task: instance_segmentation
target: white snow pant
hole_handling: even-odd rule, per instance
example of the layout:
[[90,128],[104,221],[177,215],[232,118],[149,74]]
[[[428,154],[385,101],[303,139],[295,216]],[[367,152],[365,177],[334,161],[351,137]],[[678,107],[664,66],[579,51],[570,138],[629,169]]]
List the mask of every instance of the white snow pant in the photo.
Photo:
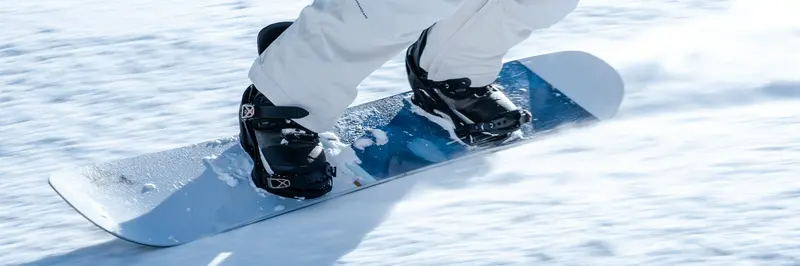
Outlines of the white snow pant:
[[415,41],[423,30],[433,25],[420,64],[429,74],[429,78],[436,81],[466,77],[471,79],[474,86],[487,85],[495,80],[502,66],[502,60],[507,51],[530,36],[531,31],[549,27],[562,19],[576,8],[579,0],[315,0],[312,4],[304,8],[294,23],[255,60],[249,73],[249,77],[258,90],[276,105],[301,107],[309,111],[310,115],[295,122],[315,132],[331,131],[339,117],[357,96],[357,87],[364,79]]

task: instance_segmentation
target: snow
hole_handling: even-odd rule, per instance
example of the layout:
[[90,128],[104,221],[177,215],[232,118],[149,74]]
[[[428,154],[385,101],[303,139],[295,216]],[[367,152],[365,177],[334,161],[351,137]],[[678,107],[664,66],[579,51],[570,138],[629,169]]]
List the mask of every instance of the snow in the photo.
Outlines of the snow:
[[438,110],[434,110],[437,115],[432,114],[424,110],[420,107],[416,105],[410,105],[410,110],[414,113],[421,116],[426,118],[430,121],[437,124],[443,128],[447,129],[451,139],[460,143],[466,145],[457,135],[454,130],[454,124],[450,119],[448,115]]
[[353,146],[358,149],[363,150],[367,147],[374,145],[386,145],[389,141],[387,133],[385,131],[378,129],[368,129],[371,133],[374,140],[370,138],[359,138],[354,141]]
[[[0,5],[0,174],[0,265],[455,265],[797,265],[800,261],[800,181],[800,78],[797,67],[800,57],[800,3],[792,0],[583,1],[577,11],[551,29],[540,31],[507,54],[509,59],[558,50],[579,49],[599,55],[620,70],[629,89],[617,119],[591,128],[567,131],[530,144],[403,178],[294,213],[183,246],[167,249],[142,248],[114,238],[80,217],[47,186],[46,179],[52,170],[163,150],[235,134],[237,104],[248,81],[245,74],[255,55],[255,33],[268,22],[292,19],[308,1],[194,0],[153,1],[44,0],[36,1],[7,1]],[[406,90],[400,55],[362,82],[356,104]]]
[[[338,136],[330,132],[324,132],[320,134],[321,143],[327,155],[331,155],[326,157],[332,165],[337,166],[348,166],[344,168],[337,167],[337,178],[334,178],[334,187],[342,186],[343,187],[352,187],[353,184],[360,179],[364,179],[374,181],[372,177],[361,168],[356,166],[362,162],[357,156],[354,150],[340,140]],[[362,148],[373,144],[370,139],[368,144],[364,144],[364,139],[358,139],[355,144],[356,148],[363,144]]]
[[153,184],[147,183],[142,186],[142,193],[146,193],[153,190],[157,189],[157,186]]
[[364,150],[365,148],[370,146],[374,144],[374,141],[371,139],[365,138],[361,138],[354,141],[354,147],[360,150]]
[[371,129],[370,132],[372,133],[376,140],[375,139],[376,144],[380,146],[383,145],[387,144],[389,141],[388,135],[385,131],[378,129]]

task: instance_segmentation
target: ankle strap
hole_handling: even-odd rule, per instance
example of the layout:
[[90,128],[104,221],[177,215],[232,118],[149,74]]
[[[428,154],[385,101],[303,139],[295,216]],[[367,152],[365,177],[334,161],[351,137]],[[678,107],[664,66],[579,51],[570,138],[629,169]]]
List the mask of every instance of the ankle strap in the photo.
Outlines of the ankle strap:
[[274,106],[256,106],[252,104],[241,104],[240,118],[244,120],[253,119],[297,119],[305,117],[309,115],[308,111],[302,108],[298,107]]
[[291,120],[305,117],[310,113],[306,110],[299,107],[273,106],[256,106],[252,104],[242,104],[240,111],[240,119],[245,123],[251,126],[255,129],[260,130],[280,129],[289,128],[299,128],[304,130],[308,130]]

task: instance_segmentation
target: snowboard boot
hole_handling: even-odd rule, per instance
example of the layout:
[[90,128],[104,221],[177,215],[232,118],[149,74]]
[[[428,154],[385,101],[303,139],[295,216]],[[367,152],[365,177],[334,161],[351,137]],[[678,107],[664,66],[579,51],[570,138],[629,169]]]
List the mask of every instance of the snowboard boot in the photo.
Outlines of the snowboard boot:
[[[317,133],[307,129],[292,120],[308,116],[308,111],[302,108],[289,106],[276,106],[252,84],[244,90],[240,106],[239,119],[240,132],[239,137],[241,146],[248,153],[254,164],[251,174],[252,180],[256,187],[263,189],[270,193],[287,198],[308,199],[320,197],[331,191],[336,171],[328,162]],[[260,53],[291,24],[277,23],[266,27],[259,34],[258,47]]]
[[519,108],[505,96],[498,84],[490,84],[485,86],[473,87],[469,78],[462,78],[440,81],[433,81],[428,79],[428,74],[420,65],[420,59],[426,44],[429,28],[422,33],[418,40],[407,49],[406,58],[406,69],[409,82],[413,92],[412,103],[420,107],[428,113],[439,116],[446,115],[453,122],[456,135],[467,145],[478,146],[494,143],[507,139],[511,134],[519,129],[523,124],[531,121],[532,115],[526,110]]

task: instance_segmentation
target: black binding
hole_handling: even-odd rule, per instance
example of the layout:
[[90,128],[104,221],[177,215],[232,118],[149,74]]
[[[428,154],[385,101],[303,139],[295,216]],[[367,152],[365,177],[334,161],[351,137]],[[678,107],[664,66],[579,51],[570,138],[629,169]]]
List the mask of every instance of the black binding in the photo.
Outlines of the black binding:
[[[273,171],[268,172],[260,157],[277,156],[286,151],[278,147],[278,150],[270,149],[261,150],[257,142],[258,138],[263,138],[271,143],[278,139],[282,140],[281,145],[298,145],[306,147],[314,146],[319,143],[319,135],[299,125],[292,120],[307,117],[310,113],[303,108],[288,106],[274,106],[268,99],[256,100],[259,96],[260,92],[251,84],[244,93],[239,112],[240,126],[240,140],[242,148],[249,154],[254,164],[251,176],[255,186],[276,195],[285,197],[310,199],[323,196],[332,190],[332,178],[336,177],[336,168],[326,161],[323,165],[314,163],[288,171],[270,167]],[[278,22],[265,27],[258,33],[257,42],[258,54],[261,55],[273,41],[279,37],[293,22]],[[303,156],[291,154],[290,150],[286,156]],[[260,154],[266,151],[270,154]],[[264,130],[259,134],[257,130]]]
[[438,91],[448,97],[455,99],[463,99],[469,97],[484,95],[494,88],[490,86],[471,88],[471,79],[465,78],[453,79],[439,82],[428,79],[428,73],[419,66],[419,61],[427,42],[427,36],[431,27],[422,32],[418,40],[408,48],[406,55],[406,70],[408,79],[413,91],[412,102],[432,114],[436,114],[435,110],[442,112],[449,116],[455,125],[454,133],[466,143],[472,145],[504,139],[506,135],[518,130],[522,125],[531,121],[532,116],[528,111],[521,109],[506,112],[489,122],[475,123],[471,121],[464,121],[464,117],[456,114],[434,90]]

